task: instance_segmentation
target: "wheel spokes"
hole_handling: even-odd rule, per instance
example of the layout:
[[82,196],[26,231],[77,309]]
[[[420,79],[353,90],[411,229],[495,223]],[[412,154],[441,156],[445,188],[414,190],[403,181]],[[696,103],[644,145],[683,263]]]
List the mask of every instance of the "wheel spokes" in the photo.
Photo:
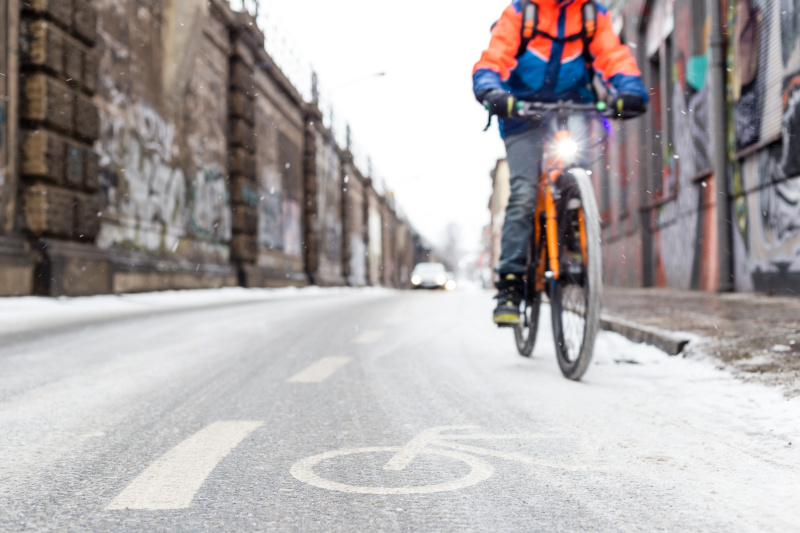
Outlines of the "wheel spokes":
[[584,340],[586,329],[587,293],[585,289],[579,285],[563,284],[560,291],[561,299],[561,339],[564,351],[569,361],[573,362],[579,357]]

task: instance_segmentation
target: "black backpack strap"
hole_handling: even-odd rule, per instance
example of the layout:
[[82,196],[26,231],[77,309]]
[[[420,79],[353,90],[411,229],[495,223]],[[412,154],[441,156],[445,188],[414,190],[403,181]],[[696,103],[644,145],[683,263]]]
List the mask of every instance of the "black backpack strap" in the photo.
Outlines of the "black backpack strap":
[[581,35],[583,42],[583,55],[587,70],[589,74],[589,80],[591,89],[597,100],[597,95],[594,86],[594,82],[595,72],[593,66],[594,59],[590,50],[590,46],[597,32],[597,7],[594,0],[590,0],[584,4],[582,8],[583,28]]
[[538,5],[531,0],[520,0],[520,5],[522,16],[522,22],[520,32],[520,46],[516,57],[519,58],[525,53],[530,42],[538,33],[539,18]]

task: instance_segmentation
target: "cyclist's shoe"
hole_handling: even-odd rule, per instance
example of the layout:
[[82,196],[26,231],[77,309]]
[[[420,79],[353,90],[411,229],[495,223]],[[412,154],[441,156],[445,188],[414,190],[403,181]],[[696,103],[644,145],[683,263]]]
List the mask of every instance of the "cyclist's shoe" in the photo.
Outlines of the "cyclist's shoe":
[[498,293],[496,297],[498,304],[494,311],[493,316],[494,323],[501,327],[514,327],[520,324],[520,305],[523,293],[523,286],[521,277],[514,274],[502,275],[502,279],[496,283]]

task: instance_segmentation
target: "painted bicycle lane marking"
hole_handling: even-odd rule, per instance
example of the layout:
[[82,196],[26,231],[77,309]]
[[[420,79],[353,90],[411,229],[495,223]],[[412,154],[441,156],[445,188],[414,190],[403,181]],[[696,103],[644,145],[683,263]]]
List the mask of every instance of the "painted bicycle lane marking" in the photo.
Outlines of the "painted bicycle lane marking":
[[[479,456],[493,457],[546,468],[571,471],[584,470],[584,467],[549,462],[524,455],[464,444],[457,441],[482,440],[486,441],[550,439],[559,437],[553,435],[539,434],[520,434],[498,435],[479,433],[443,433],[457,431],[472,431],[479,430],[479,426],[443,426],[425,430],[404,446],[384,446],[340,449],[318,454],[298,461],[291,467],[290,472],[299,481],[320,488],[340,492],[383,495],[428,494],[464,489],[478,484],[490,478],[494,473],[494,467]],[[314,472],[316,466],[326,461],[345,456],[370,453],[392,453],[391,458],[381,467],[387,471],[403,471],[420,455],[426,454],[458,460],[468,465],[470,469],[469,473],[457,480],[437,484],[396,487],[364,486],[351,485],[324,478]]]

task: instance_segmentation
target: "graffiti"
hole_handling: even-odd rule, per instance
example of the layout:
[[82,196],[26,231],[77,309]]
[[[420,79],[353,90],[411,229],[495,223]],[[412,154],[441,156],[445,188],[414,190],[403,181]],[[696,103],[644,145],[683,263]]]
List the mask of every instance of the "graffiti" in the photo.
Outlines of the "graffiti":
[[782,121],[782,143],[784,148],[780,163],[781,169],[785,176],[790,177],[800,175],[800,139],[800,104],[800,75],[791,77],[785,84],[786,88],[784,92],[784,111]]
[[376,206],[370,205],[368,213],[368,231],[369,239],[368,256],[370,268],[369,273],[371,285],[380,285],[380,272],[382,267],[383,257],[382,224],[382,220],[381,215]]
[[117,99],[106,113],[101,113],[100,178],[108,199],[109,214],[118,218],[120,227],[113,228],[105,224],[99,239],[101,246],[129,243],[150,251],[175,251],[181,238],[185,236],[189,214],[187,210],[187,188],[183,169],[173,162],[172,151],[175,129],[164,122],[156,112],[142,105],[127,105]]
[[176,141],[175,126],[165,121],[157,111],[143,104],[132,101],[114,88],[113,80],[107,79],[103,81],[111,99],[101,106],[101,134],[98,146],[101,184],[106,194],[108,210],[98,241],[99,245],[106,248],[116,245],[130,246],[153,252],[176,252],[180,242],[191,233],[195,237],[218,244],[230,242],[232,222],[230,199],[223,176],[212,167],[198,170],[191,184],[187,183],[187,163],[181,156]]
[[737,67],[734,72],[733,97],[733,120],[736,149],[740,150],[760,140],[760,133],[762,116],[763,86],[762,78],[759,74],[765,52],[762,45],[768,39],[761,35],[768,27],[762,23],[763,13],[757,7],[754,0],[739,0],[736,6],[736,20],[733,51]]
[[258,224],[258,231],[259,245],[264,248],[274,250],[283,250],[284,246],[284,241],[282,203],[281,195],[272,193],[269,190],[263,189],[261,191],[262,195],[259,203]]
[[[0,127],[4,126],[6,125],[7,119],[6,111],[4,107],[0,106]],[[4,140],[3,133],[4,129],[0,128],[0,148],[2,148]]]
[[350,253],[348,284],[352,286],[361,286],[365,285],[367,281],[366,276],[366,262],[367,252],[363,237],[359,234],[351,234],[349,239]]
[[342,188],[340,182],[340,164],[334,143],[323,143],[318,137],[317,151],[318,217],[321,222],[320,233],[320,240],[323,244],[324,257],[333,264],[341,262],[341,238],[342,232],[340,224],[341,212],[341,196]]
[[784,66],[787,67],[791,57],[797,46],[797,39],[800,34],[800,0],[781,0],[781,39],[782,57]]
[[[708,66],[709,44],[705,28],[708,24],[704,5],[684,0],[675,3],[675,32],[671,48],[673,56],[667,58],[672,64],[671,74],[673,87],[668,110],[674,144],[671,151],[665,154],[664,173],[668,172],[671,179],[668,190],[671,196],[656,210],[657,227],[654,235],[655,257],[655,280],[657,284],[682,289],[699,289],[709,278],[710,265],[702,260],[708,238],[709,227],[713,227],[713,219],[703,201],[703,186],[695,181],[696,177],[711,169],[708,105]],[[692,25],[693,17],[706,23]]]
[[142,105],[127,105],[119,98],[101,117],[100,163],[101,173],[100,178],[108,199],[109,214],[118,218],[120,227],[114,228],[105,225],[99,238],[101,246],[129,243],[150,251],[175,251],[180,239],[185,236],[188,217],[186,184],[183,169],[172,163],[173,127],[165,123],[156,112]]
[[778,144],[767,150],[762,150],[736,167],[737,177],[737,195],[734,202],[737,220],[735,236],[736,282],[738,290],[784,291],[797,290],[797,283],[800,279],[800,178],[786,179],[781,161],[785,158],[786,145]]
[[338,218],[332,210],[329,209],[325,217],[325,249],[327,259],[333,263],[337,263],[341,261],[341,227],[338,222]]
[[773,230],[775,241],[778,245],[800,234],[800,180],[795,179],[779,182],[773,186],[762,189],[761,194],[761,203],[763,222],[765,229]]
[[284,251],[287,255],[302,256],[302,239],[301,210],[299,202],[289,199],[284,199],[282,204],[283,210],[283,235]]
[[232,236],[232,220],[230,207],[230,198],[224,177],[216,170],[203,169],[197,172],[192,188],[192,212],[190,222],[191,227],[195,235],[200,236],[213,242],[229,242]]
[[[0,149],[2,149],[4,140],[3,133],[4,135],[4,130],[3,126],[5,126],[7,119],[6,111],[4,107],[0,106]],[[0,187],[4,186],[5,180],[2,170],[0,168]]]

